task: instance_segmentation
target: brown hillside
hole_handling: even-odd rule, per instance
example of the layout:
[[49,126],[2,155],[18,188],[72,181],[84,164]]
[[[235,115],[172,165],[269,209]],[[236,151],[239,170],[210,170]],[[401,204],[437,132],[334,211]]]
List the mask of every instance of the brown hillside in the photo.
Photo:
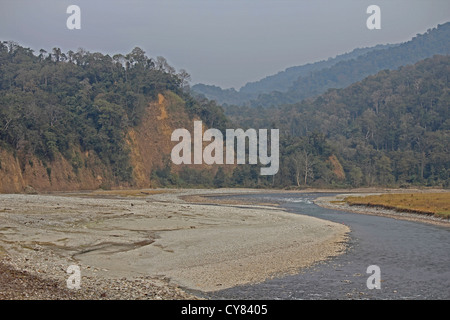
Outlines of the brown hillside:
[[332,167],[332,170],[338,179],[343,180],[345,179],[345,173],[341,164],[335,155],[331,155],[328,160]]
[[[198,119],[190,119],[185,109],[185,105],[183,100],[175,94],[171,92],[166,92],[165,95],[159,94],[158,101],[149,104],[142,122],[139,126],[132,128],[128,131],[127,142],[131,149],[130,157],[133,170],[133,177],[136,187],[140,188],[151,187],[150,175],[153,169],[163,166],[165,160],[169,159],[172,148],[179,142],[171,142],[171,135],[174,130],[178,128],[185,128],[192,132],[193,130],[193,121]],[[172,165],[173,172],[180,171],[181,166]],[[207,167],[198,165],[192,166],[194,168],[204,169]]]
[[0,193],[18,193],[34,189],[38,191],[63,191],[87,189],[95,189],[99,187],[109,175],[107,170],[96,156],[87,152],[83,154],[78,150],[82,164],[86,164],[75,170],[71,163],[59,154],[54,162],[48,163],[40,160],[33,155],[19,155],[15,158],[12,153],[5,150],[0,151],[1,164],[0,175]]
[[[15,158],[12,152],[0,148],[0,193],[18,193],[35,190],[39,192],[54,191],[87,190],[97,189],[104,186],[116,188],[121,187],[151,187],[150,175],[153,169],[162,166],[165,159],[170,159],[171,148],[178,142],[171,142],[171,133],[178,128],[185,128],[192,132],[194,119],[190,119],[185,109],[184,101],[172,92],[158,95],[158,100],[149,104],[143,117],[141,124],[128,130],[126,141],[130,148],[130,159],[133,169],[133,183],[129,185],[114,185],[111,170],[103,164],[93,151],[81,152],[79,148],[74,148],[73,153],[78,155],[78,169],[74,169],[73,164],[59,154],[54,161],[46,163],[29,154],[18,154]],[[172,166],[175,172],[179,170],[181,166]],[[197,165],[196,167],[205,169],[205,166]]]

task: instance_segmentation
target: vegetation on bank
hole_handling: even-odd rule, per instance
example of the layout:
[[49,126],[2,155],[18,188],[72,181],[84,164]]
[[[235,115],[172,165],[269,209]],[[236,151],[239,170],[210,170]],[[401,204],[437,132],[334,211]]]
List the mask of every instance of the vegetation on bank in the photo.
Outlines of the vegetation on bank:
[[[225,112],[234,123],[243,128],[280,128],[280,170],[274,179],[274,186],[296,186],[298,169],[303,177],[308,174],[308,179],[299,186],[325,187],[330,186],[350,187],[380,186],[395,187],[428,186],[450,187],[450,55],[433,57],[392,71],[385,70],[343,89],[331,89],[314,99],[309,99],[297,104],[268,108],[226,108]],[[327,156],[335,155],[345,174],[343,178],[336,174],[333,164]]]
[[[96,154],[100,162],[93,165],[109,168],[112,177],[103,185],[113,187],[121,182],[132,182],[133,174],[129,149],[125,137],[130,128],[139,126],[149,102],[155,101],[159,93],[168,93],[176,97],[191,119],[200,118],[206,127],[223,131],[228,128],[280,129],[280,170],[275,176],[260,176],[260,165],[221,166],[207,170],[203,167],[187,167],[177,168],[168,160],[162,167],[154,167],[150,179],[153,187],[187,187],[316,188],[437,186],[446,188],[450,187],[450,92],[450,56],[436,56],[393,71],[384,70],[344,89],[331,89],[318,97],[295,104],[268,108],[227,108],[225,117],[223,108],[212,101],[191,96],[188,89],[189,74],[182,70],[176,72],[163,57],[149,58],[142,49],[136,48],[126,55],[119,54],[112,56],[80,50],[63,53],[58,47],[49,52],[42,50],[38,54],[13,42],[0,42],[0,148],[7,150],[17,158],[22,169],[33,164],[28,155],[36,156],[43,163],[50,182],[53,176],[52,163],[61,154],[71,165],[75,174],[89,166],[80,154],[87,152]],[[163,159],[171,155],[157,154]],[[5,167],[0,158],[0,170]],[[169,108],[167,112],[178,112]]]
[[100,160],[102,165],[111,171],[110,183],[115,184],[122,182],[131,182],[133,169],[130,163],[129,149],[124,139],[129,128],[139,124],[149,103],[156,100],[159,93],[172,92],[181,98],[189,116],[202,119],[206,125],[224,129],[226,120],[222,109],[213,102],[199,99],[195,100],[189,95],[187,87],[189,76],[183,69],[178,72],[162,57],[149,58],[143,50],[137,47],[127,54],[105,55],[97,52],[93,53],[81,49],[64,53],[58,48],[54,48],[51,52],[41,49],[37,55],[31,49],[23,47],[12,41],[0,42],[0,148],[8,150],[17,157],[23,170],[30,156],[34,156],[47,165],[47,173],[51,180],[51,164],[60,154],[71,163],[76,174],[81,167],[86,166],[78,152],[94,152]]
[[444,193],[416,193],[388,194],[364,196],[365,197],[353,196],[347,197],[343,200],[350,205],[362,205],[374,207],[379,207],[387,209],[391,209],[402,212],[409,212],[430,215],[443,218],[450,219],[450,195],[449,191]]

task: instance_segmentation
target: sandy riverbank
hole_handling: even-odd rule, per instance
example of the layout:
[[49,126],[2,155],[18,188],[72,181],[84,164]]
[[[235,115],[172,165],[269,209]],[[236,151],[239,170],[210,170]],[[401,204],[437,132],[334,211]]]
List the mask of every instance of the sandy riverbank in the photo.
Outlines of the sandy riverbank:
[[[342,252],[348,227],[331,222],[285,212],[275,206],[247,204],[212,204],[191,202],[181,197],[215,193],[258,192],[257,190],[174,190],[161,192],[117,193],[111,192],[51,194],[47,195],[0,195],[0,253],[2,273],[0,277],[0,299],[190,299],[194,297],[181,288],[205,291],[214,291],[241,284],[259,282],[274,276],[298,272],[299,269]],[[69,276],[66,272],[68,265],[80,265],[82,278],[81,289],[75,291],[66,289],[66,281]],[[29,280],[35,285],[26,285]]]

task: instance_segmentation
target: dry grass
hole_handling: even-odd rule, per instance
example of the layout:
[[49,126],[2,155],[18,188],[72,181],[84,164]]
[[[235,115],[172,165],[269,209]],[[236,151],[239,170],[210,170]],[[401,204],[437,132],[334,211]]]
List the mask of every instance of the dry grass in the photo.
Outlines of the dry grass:
[[351,205],[362,205],[380,207],[405,212],[409,212],[425,214],[450,219],[450,192],[445,192],[443,193],[420,193],[398,194],[391,194],[375,195],[360,197],[353,196],[345,198],[346,202]]

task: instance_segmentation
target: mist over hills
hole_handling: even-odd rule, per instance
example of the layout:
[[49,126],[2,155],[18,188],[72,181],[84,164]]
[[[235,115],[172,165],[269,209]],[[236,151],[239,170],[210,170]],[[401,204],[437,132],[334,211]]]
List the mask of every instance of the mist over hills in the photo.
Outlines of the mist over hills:
[[354,59],[367,53],[376,50],[381,50],[397,46],[393,44],[388,44],[386,45],[380,45],[364,48],[358,48],[348,53],[337,55],[336,57],[314,63],[309,63],[305,65],[290,67],[274,75],[269,76],[255,82],[250,82],[244,85],[239,91],[240,93],[255,94],[268,93],[275,91],[286,92],[299,77],[307,75],[312,72],[331,67],[339,62]]
[[192,88],[193,93],[202,95],[211,100],[215,100],[218,104],[235,105],[243,105],[257,98],[260,94],[269,93],[273,91],[286,92],[300,76],[308,75],[309,73],[330,67],[339,62],[353,59],[368,52],[375,50],[381,50],[396,45],[378,45],[374,47],[362,48],[358,48],[348,53],[314,63],[310,63],[299,66],[290,67],[273,75],[268,76],[258,81],[247,83],[237,91],[235,88],[223,89],[218,86],[202,84],[195,84]]
[[419,34],[409,41],[400,44],[388,45],[380,45],[370,48],[356,49],[349,53],[328,60],[296,67],[289,68],[275,75],[267,77],[257,82],[249,83],[244,86],[238,91],[231,89],[224,90],[219,87],[200,84],[192,86],[192,91],[222,105],[246,105],[254,107],[259,106],[266,107],[299,102],[304,99],[321,94],[330,88],[342,88],[385,69],[395,69],[403,65],[410,64],[437,54],[450,54],[450,21],[431,29],[423,34]]

